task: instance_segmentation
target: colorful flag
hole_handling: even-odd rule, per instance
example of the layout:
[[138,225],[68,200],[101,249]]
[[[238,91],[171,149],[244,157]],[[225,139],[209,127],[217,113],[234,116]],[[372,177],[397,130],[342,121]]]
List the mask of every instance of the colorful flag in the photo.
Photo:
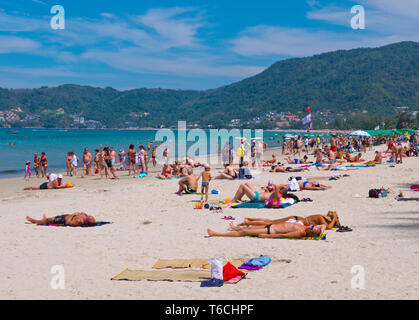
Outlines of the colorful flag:
[[304,125],[311,122],[312,121],[311,116],[311,114],[308,115],[302,119],[302,124]]

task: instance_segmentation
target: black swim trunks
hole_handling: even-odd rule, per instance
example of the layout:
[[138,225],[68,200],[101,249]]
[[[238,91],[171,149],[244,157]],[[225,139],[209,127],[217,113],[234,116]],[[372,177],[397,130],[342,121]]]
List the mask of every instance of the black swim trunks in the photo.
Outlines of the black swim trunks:
[[65,219],[65,215],[61,215],[59,216],[55,216],[53,222],[54,224],[65,225],[66,223]]
[[48,189],[48,182],[45,182],[40,185],[40,189],[43,190]]
[[293,167],[286,167],[286,171],[289,172],[292,168]]
[[109,168],[112,168],[112,161],[110,160],[105,160],[105,162]]

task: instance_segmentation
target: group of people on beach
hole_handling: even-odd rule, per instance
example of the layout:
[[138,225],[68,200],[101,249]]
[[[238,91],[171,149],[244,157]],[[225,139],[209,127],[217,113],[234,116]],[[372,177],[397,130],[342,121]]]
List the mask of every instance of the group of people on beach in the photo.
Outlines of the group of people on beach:
[[[366,162],[361,156],[366,146],[371,147],[368,140],[344,137],[333,134],[327,145],[313,144],[313,147],[303,149],[306,154],[302,159],[285,158],[288,164],[308,164],[309,154],[314,158],[312,162],[319,170],[330,170],[342,168],[343,163],[379,164],[383,162],[383,158],[388,157],[390,161],[402,163],[402,157],[409,156],[405,150],[415,148],[417,144],[417,135],[412,135],[409,139],[409,146],[403,147],[401,141],[395,137],[387,139],[387,150],[383,152],[376,150],[374,159]],[[169,165],[170,151],[167,145],[163,152],[164,164],[161,172],[157,174],[156,178],[163,180],[179,177],[177,195],[190,194],[197,194],[201,179],[201,201],[208,202],[209,188],[211,181],[219,179],[229,180],[242,179],[252,179],[252,173],[249,167],[249,162],[244,160],[246,149],[245,141],[241,140],[240,147],[243,153],[237,152],[238,160],[238,170],[234,169],[232,153],[227,144],[225,148],[228,157],[223,157],[224,170],[213,176],[209,165],[201,163],[194,158],[189,156],[183,159],[178,159]],[[221,233],[208,229],[208,236],[219,236],[236,237],[250,235],[266,238],[297,238],[323,235],[324,230],[340,226],[339,218],[336,212],[330,212],[326,215],[315,215],[304,218],[296,216],[276,220],[256,219],[247,219],[237,226],[231,224],[228,233]],[[150,141],[146,148],[140,144],[137,151],[132,143],[125,153],[122,149],[118,155],[112,148],[107,146],[97,149],[94,158],[86,147],[82,158],[83,168],[83,175],[98,174],[112,175],[116,179],[115,168],[116,159],[119,158],[119,163],[128,162],[126,167],[130,174],[136,174],[140,170],[148,171],[148,151],[152,154],[153,166],[156,166],[156,150],[161,144]],[[230,203],[239,203],[245,201],[264,203],[273,207],[283,199],[293,199],[298,202],[299,198],[290,192],[305,190],[324,191],[332,187],[314,181],[292,178],[288,184],[275,184],[271,181],[259,190],[248,182],[241,183]],[[40,221],[28,217],[28,221],[35,223],[46,224],[52,221],[70,225],[79,225],[91,221],[84,217],[84,212],[53,218],[44,217]],[[308,170],[308,167],[298,168],[284,165],[277,161],[276,156],[272,154],[272,159],[261,162],[263,166],[271,167],[269,172],[300,172]],[[40,186],[24,188],[26,190],[64,188],[61,175],[47,174],[45,169],[45,175],[50,180]],[[72,168],[74,153],[68,153],[67,158],[69,176],[77,171]],[[202,171],[197,177],[194,173],[194,168],[203,167]],[[255,155],[259,147],[264,145],[255,141],[254,145]],[[297,155],[299,149],[295,150],[291,155]],[[89,172],[93,161],[93,173]],[[355,155],[357,149],[359,153]]]

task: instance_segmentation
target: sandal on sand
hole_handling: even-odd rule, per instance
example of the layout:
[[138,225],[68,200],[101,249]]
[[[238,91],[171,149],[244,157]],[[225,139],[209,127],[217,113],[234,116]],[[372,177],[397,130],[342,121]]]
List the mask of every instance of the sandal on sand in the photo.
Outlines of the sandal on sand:
[[338,230],[335,231],[338,232],[351,232],[352,230],[352,229],[346,226],[340,226]]
[[303,202],[313,202],[313,200],[309,198],[304,198],[299,201]]
[[231,216],[225,216],[221,219],[228,220],[235,220],[235,218]]

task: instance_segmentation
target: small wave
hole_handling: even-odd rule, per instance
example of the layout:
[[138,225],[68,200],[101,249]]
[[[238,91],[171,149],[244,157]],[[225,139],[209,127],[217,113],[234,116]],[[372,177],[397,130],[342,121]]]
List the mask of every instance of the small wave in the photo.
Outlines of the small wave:
[[0,174],[11,174],[18,173],[18,171],[16,170],[2,170],[4,171],[0,171]]

